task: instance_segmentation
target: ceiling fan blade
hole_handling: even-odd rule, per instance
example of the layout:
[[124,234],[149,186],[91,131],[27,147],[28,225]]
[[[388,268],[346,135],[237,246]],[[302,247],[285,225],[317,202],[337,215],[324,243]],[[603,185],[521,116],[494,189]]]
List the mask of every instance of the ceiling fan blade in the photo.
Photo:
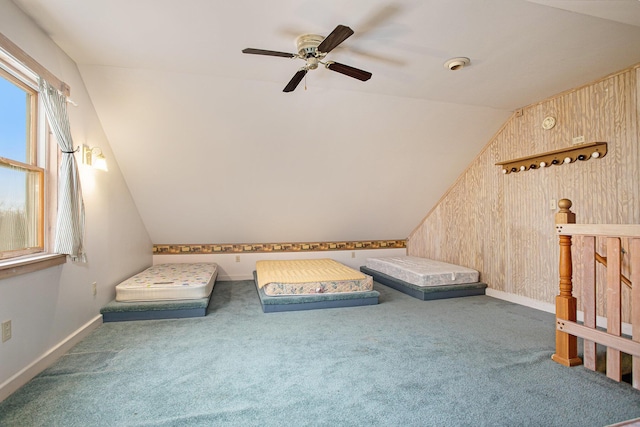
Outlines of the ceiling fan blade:
[[334,62],[328,62],[325,67],[331,70],[348,76],[363,81],[367,81],[372,77],[372,73],[342,64]]
[[256,54],[261,55],[272,56],[292,58],[296,57],[296,55],[295,54],[283,52],[267,50],[250,48],[247,48],[242,50],[243,53],[248,54]]
[[317,49],[319,52],[328,53],[353,34],[355,32],[350,28],[343,25],[339,25],[318,45]]
[[308,71],[308,70],[304,69],[301,69],[297,72],[286,86],[283,91],[284,92],[291,92],[295,90],[298,85],[305,76]]

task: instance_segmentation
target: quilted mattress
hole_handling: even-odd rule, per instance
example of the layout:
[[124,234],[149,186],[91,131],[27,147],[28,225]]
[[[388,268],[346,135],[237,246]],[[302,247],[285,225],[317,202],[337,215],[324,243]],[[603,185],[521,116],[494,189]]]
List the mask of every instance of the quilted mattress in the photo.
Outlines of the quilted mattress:
[[368,268],[380,272],[392,277],[417,286],[425,287],[458,284],[476,283],[479,279],[479,275],[478,271],[468,268],[456,265],[424,258],[409,256],[396,256],[390,257],[367,258],[365,266]]
[[330,259],[312,259],[310,260],[280,260],[260,261],[256,262],[256,269],[258,285],[268,296],[307,295],[329,293],[347,293],[373,291],[373,281],[371,277]]
[[208,297],[212,292],[217,274],[217,263],[177,263],[173,264],[163,264],[155,265],[116,285],[116,302],[138,301],[181,300],[199,299]]

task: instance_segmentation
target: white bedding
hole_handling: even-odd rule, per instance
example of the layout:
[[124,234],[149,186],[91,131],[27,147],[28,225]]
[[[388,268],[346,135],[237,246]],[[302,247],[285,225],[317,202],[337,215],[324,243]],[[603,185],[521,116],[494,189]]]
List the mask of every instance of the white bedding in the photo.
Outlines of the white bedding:
[[409,256],[394,256],[390,257],[367,258],[365,266],[370,269],[374,270],[392,277],[414,285],[424,287],[457,284],[474,283],[478,282],[479,276],[479,272],[472,269],[456,265],[424,258]]
[[134,301],[183,300],[205,298],[209,296],[213,289],[217,275],[217,263],[177,263],[175,264],[161,264],[152,266],[117,285],[116,290],[116,302]]

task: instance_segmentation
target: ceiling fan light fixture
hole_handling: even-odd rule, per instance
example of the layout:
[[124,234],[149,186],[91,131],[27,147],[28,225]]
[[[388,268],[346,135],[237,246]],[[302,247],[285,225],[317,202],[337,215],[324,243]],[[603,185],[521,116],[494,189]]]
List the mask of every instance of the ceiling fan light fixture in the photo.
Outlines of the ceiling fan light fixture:
[[306,58],[307,65],[305,66],[310,70],[314,70],[318,68],[318,63],[320,63],[319,59],[313,56],[311,57]]
[[450,59],[444,63],[444,67],[449,70],[454,71],[459,70],[469,65],[470,63],[470,59],[465,57],[458,57]]

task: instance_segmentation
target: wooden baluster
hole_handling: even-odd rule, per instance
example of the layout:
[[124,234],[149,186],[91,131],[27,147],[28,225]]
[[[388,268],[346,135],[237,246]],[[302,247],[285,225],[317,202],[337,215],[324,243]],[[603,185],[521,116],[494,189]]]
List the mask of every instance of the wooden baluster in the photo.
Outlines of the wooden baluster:
[[[621,243],[620,238],[610,236],[607,240],[607,290],[606,294],[607,314],[607,331],[610,335],[621,336]],[[621,352],[611,347],[607,347],[606,354],[606,376],[618,382],[622,380],[621,366]]]
[[[596,307],[596,240],[594,236],[581,236],[582,244],[582,258],[583,262],[582,271],[582,307],[584,315],[584,326],[596,329],[596,322],[597,318]],[[597,366],[596,342],[591,340],[583,339],[583,355],[585,368],[595,371]]]
[[[577,303],[576,298],[572,296],[572,275],[571,236],[562,234],[559,238],[560,251],[559,264],[559,274],[560,278],[559,287],[559,294],[556,298],[556,318],[575,322],[577,318]],[[558,330],[556,328],[556,352],[552,356],[552,360],[566,366],[573,366],[581,364],[582,360],[577,355],[577,337]],[[556,225],[565,224],[575,224],[575,214],[570,211],[572,203],[569,199],[562,199],[557,203],[560,209],[555,218]]]
[[[631,281],[633,284],[631,302],[631,317],[633,341],[640,342],[640,237],[631,239],[630,243],[631,269]],[[632,361],[632,384],[635,389],[640,389],[640,357],[636,356],[633,356]]]

